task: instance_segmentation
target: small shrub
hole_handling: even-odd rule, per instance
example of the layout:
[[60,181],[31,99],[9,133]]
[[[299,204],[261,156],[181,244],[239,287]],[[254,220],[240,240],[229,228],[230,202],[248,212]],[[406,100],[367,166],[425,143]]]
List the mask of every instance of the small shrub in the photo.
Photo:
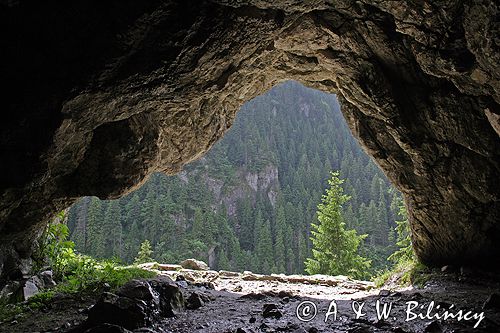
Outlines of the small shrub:
[[40,268],[46,265],[52,267],[55,279],[61,279],[67,266],[74,256],[74,243],[67,240],[69,233],[69,229],[65,223],[64,225],[65,216],[64,212],[60,212],[56,217],[53,222],[49,223],[40,238],[39,243],[39,249],[35,255],[36,259],[36,268]]
[[395,272],[392,270],[385,270],[373,278],[373,281],[376,287],[379,288],[386,284],[387,282]]

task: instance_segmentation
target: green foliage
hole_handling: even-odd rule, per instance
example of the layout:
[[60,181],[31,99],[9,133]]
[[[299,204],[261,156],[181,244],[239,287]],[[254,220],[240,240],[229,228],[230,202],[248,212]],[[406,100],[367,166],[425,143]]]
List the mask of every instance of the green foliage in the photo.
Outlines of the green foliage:
[[221,250],[221,253],[219,254],[218,265],[219,269],[224,270],[229,270],[231,269],[229,260],[224,250]]
[[51,302],[55,294],[55,291],[44,291],[46,292],[41,292],[29,298],[27,302],[21,303],[10,303],[6,300],[0,300],[0,325],[4,322],[11,321],[19,317],[28,314],[32,311],[36,309],[44,307]]
[[402,287],[413,286],[423,287],[433,274],[428,267],[417,261],[402,261],[397,263],[389,270],[385,271],[374,278],[375,286],[379,288],[388,283],[395,284]]
[[429,271],[426,266],[418,262],[412,247],[410,228],[406,210],[404,202],[400,199],[392,203],[397,206],[399,210],[398,215],[399,220],[397,221],[395,230],[397,235],[397,250],[388,257],[388,260],[393,261],[393,267],[378,275],[374,280],[377,287],[379,287],[388,282],[392,281],[402,286],[416,285],[423,286],[429,277]]
[[150,278],[156,276],[156,273],[132,266],[120,266],[112,261],[98,261],[89,257],[79,255],[75,257],[73,271],[68,271],[62,284],[55,289],[58,291],[69,293],[76,293],[84,291],[98,289],[106,283],[114,290],[132,279],[145,278]]
[[28,299],[27,304],[31,310],[32,309],[40,308],[47,305],[47,304],[51,302],[55,294],[55,291],[51,290],[42,292],[39,293],[34,295]]
[[2,325],[4,321],[5,322],[10,321],[17,317],[18,316],[30,309],[25,306],[18,304],[1,304],[0,302],[0,325]]
[[39,243],[40,245],[38,253],[38,266],[40,267],[47,263],[52,269],[54,274],[54,278],[61,279],[75,254],[73,250],[74,246],[74,242],[67,240],[69,233],[68,226],[64,223],[65,217],[64,212],[60,212],[52,222],[48,224],[41,237]]
[[380,288],[389,281],[389,279],[393,276],[394,272],[394,270],[390,270],[388,269],[378,273],[377,275],[372,278],[372,280],[374,283],[376,288]]
[[363,278],[367,276],[368,270],[370,265],[370,261],[358,254],[360,244],[366,235],[357,235],[356,230],[346,230],[344,220],[342,214],[342,205],[349,201],[349,196],[345,195],[341,186],[343,182],[339,177],[339,172],[332,172],[329,182],[330,188],[326,190],[326,195],[323,196],[322,203],[318,205],[318,212],[317,212],[319,224],[312,224],[312,229],[313,257],[306,260],[306,271],[311,274],[347,275],[356,278]]
[[396,264],[403,262],[415,262],[416,260],[412,245],[410,228],[406,210],[403,200],[399,200],[399,214],[400,220],[396,221],[397,225],[395,229],[397,234],[397,240],[396,245],[400,248],[387,258]]
[[[49,225],[40,240],[41,247],[40,252],[42,256],[47,258],[49,264],[52,268],[55,280],[60,282],[56,287],[47,292],[35,295],[30,301],[35,302],[50,298],[54,292],[61,292],[74,293],[99,288],[105,283],[114,288],[118,287],[133,278],[150,277],[155,276],[155,273],[134,267],[124,267],[119,265],[116,261],[110,260],[97,260],[89,256],[76,253],[73,249],[74,245],[73,242],[65,240],[68,236],[68,228],[64,223],[64,215],[60,215],[55,220],[56,222]],[[144,244],[140,254],[143,258],[151,253],[150,244],[148,252],[148,244]]]
[[54,287],[36,294],[21,304],[6,304],[7,300],[0,300],[0,322],[12,320],[18,316],[23,316],[38,308],[46,307],[52,300],[56,293],[65,293],[70,294],[90,292],[102,289],[104,284],[108,284],[113,290],[133,279],[155,277],[156,273],[131,266],[122,266],[112,260],[97,260],[88,256],[76,253],[73,249],[74,244],[66,239],[68,235],[68,227],[64,224],[65,216],[61,212],[46,228],[39,241],[39,250],[37,256],[38,266],[49,264],[55,274],[54,278],[59,283]]
[[149,240],[145,240],[141,245],[138,253],[137,256],[134,261],[135,264],[139,264],[154,261],[151,257],[153,251],[150,244]]

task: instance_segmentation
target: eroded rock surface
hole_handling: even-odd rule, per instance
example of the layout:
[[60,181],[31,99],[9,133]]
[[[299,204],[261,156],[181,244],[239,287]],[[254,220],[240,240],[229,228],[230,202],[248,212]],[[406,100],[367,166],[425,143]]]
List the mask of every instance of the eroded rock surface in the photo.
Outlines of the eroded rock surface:
[[174,311],[184,308],[184,299],[177,285],[166,276],[162,276],[149,280],[131,280],[119,289],[116,293],[105,292],[94,306],[90,308],[88,318],[84,326],[89,328],[105,324],[117,325],[127,329],[134,329],[142,327],[151,326],[153,322],[159,318],[170,317],[174,317]]
[[428,264],[479,263],[500,254],[500,138],[498,132],[500,93],[500,68],[498,3],[494,0],[421,2],[372,0],[300,1],[291,0],[147,1],[83,1],[32,3],[22,1],[3,1],[0,6],[4,92],[0,144],[0,276],[14,278],[25,274],[20,268],[28,266],[34,242],[51,214],[70,205],[78,197],[88,195],[114,199],[139,185],[152,171],[178,172],[183,165],[201,156],[226,132],[241,104],[284,80],[294,79],[311,87],[338,94],[344,114],[354,134],[404,195],[409,210],[415,248],[419,257]]

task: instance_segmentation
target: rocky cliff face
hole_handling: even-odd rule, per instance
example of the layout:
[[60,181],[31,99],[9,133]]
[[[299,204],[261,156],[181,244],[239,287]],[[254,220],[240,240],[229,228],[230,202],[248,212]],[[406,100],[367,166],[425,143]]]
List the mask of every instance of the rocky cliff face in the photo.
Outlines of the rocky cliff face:
[[404,195],[409,210],[415,248],[420,259],[429,264],[478,262],[500,253],[500,143],[499,132],[500,68],[498,5],[494,0],[429,2],[368,0],[304,1],[287,0],[151,1],[84,1],[32,3],[22,1],[2,1],[0,12],[4,90],[4,111],[1,122],[0,235],[0,276],[16,277],[29,258],[33,243],[49,216],[84,195],[97,195],[103,198],[117,197],[138,185],[153,171],[178,172],[184,164],[201,156],[229,128],[239,105],[282,81],[290,78],[325,91],[338,93],[351,130]]
[[[212,177],[207,173],[204,174],[203,178],[207,186],[213,197],[213,206],[214,210],[219,210],[223,205],[229,217],[235,217],[237,214],[238,201],[245,200],[255,203],[257,196],[260,194],[268,198],[270,204],[274,207],[277,199],[277,195],[280,188],[277,166],[269,164],[261,170],[257,172],[252,172],[242,168],[238,169],[235,176],[239,180],[228,183],[222,179]],[[186,175],[187,182],[189,180],[189,175]],[[194,172],[199,172],[199,170],[194,170]]]

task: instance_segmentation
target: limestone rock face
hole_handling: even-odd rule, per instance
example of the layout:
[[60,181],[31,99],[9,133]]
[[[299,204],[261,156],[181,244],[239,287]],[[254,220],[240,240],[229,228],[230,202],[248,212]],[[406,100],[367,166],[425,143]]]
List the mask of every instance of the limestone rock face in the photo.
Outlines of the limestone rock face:
[[500,116],[500,68],[498,2],[491,0],[468,2],[454,0],[425,2],[370,0],[300,1],[296,0],[140,1],[106,1],[28,2],[4,0],[0,5],[3,106],[0,142],[0,280],[21,276],[20,267],[29,260],[33,245],[49,217],[81,196],[96,195],[102,198],[115,198],[139,186],[153,170],[174,174],[187,163],[201,156],[226,132],[241,104],[284,80],[293,79],[311,87],[339,94],[344,114],[355,136],[404,195],[409,212],[414,244],[418,256],[427,264],[476,263],[500,254],[500,142],[498,120]]

